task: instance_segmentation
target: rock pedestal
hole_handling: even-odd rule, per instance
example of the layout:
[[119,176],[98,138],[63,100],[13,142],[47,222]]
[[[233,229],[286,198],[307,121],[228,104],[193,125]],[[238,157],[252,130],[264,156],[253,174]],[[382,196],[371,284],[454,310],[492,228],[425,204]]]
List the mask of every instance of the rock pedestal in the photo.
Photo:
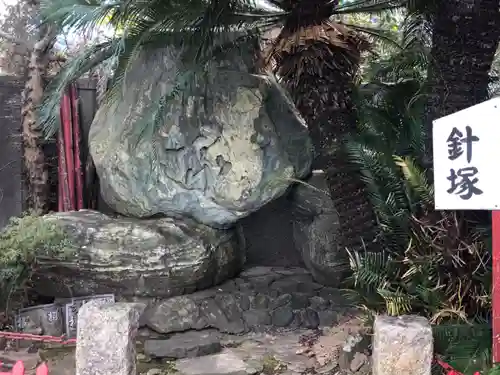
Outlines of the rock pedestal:
[[78,317],[78,332],[76,354],[76,375],[136,375],[136,336],[140,317],[146,305],[121,303],[100,305],[94,302],[90,302],[81,307]]
[[180,219],[166,218],[154,220],[143,220],[124,218],[112,218],[98,212],[87,210],[59,213],[45,216],[47,220],[53,220],[61,226],[71,241],[72,247],[60,258],[44,258],[40,257],[34,277],[34,284],[41,295],[56,297],[70,297],[112,293],[118,296],[169,297],[205,289],[222,282],[238,273],[244,261],[244,255],[239,236],[235,230],[217,230],[188,219]]
[[385,316],[378,316],[375,321],[374,327],[373,346],[373,375],[430,375],[433,355],[433,339],[431,326],[425,317],[415,316],[401,316],[397,317]]

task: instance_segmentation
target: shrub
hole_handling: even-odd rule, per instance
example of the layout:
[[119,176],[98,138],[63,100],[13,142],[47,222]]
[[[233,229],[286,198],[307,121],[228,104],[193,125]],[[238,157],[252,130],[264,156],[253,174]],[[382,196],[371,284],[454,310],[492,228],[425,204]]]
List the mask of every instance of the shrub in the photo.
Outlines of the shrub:
[[26,289],[31,278],[32,273],[36,268],[37,258],[41,256],[70,256],[73,247],[61,227],[55,222],[44,218],[33,213],[29,213],[19,217],[11,218],[10,222],[0,233],[0,292],[2,303],[7,304],[12,294],[20,289]]

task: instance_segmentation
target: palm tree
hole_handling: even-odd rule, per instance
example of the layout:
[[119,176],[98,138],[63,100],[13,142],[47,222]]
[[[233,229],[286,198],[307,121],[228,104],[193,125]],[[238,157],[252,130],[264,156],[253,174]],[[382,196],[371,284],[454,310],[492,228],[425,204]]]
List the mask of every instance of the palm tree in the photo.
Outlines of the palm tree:
[[[499,4],[497,0],[472,1],[468,0],[438,0],[431,9],[433,15],[432,46],[427,74],[427,103],[426,108],[427,162],[432,164],[432,120],[444,116],[481,102],[488,98],[488,90],[490,82],[489,73],[497,50],[500,37],[500,17]],[[429,0],[420,0],[423,8],[433,3]]]
[[367,248],[372,249],[376,246],[375,217],[365,189],[365,185],[346,155],[343,145],[346,138],[357,131],[357,120],[353,91],[356,82],[362,52],[369,51],[370,45],[369,40],[361,36],[360,31],[373,32],[354,25],[348,25],[333,21],[333,16],[358,12],[375,12],[399,6],[396,2],[371,2],[359,1],[343,6],[339,6],[339,1],[287,1],[270,1],[273,5],[282,9],[287,15],[280,33],[265,55],[269,62],[274,62],[274,70],[290,93],[297,107],[309,126],[309,130],[317,155],[315,167],[324,170],[326,175],[331,197],[339,216],[339,230],[338,245],[340,249],[348,248],[355,249]]
[[432,165],[432,120],[447,115],[483,101],[490,96],[489,89],[491,81],[490,73],[500,38],[500,14],[497,0],[478,1],[432,0],[407,0],[407,15],[401,27],[402,35],[402,49],[397,53],[393,54],[373,71],[370,80],[374,78],[395,82],[402,79],[416,78],[425,82],[425,86],[419,94],[425,93],[427,99],[425,115],[426,150],[425,163],[429,169]]
[[[360,36],[359,32],[381,36],[376,30],[333,21],[335,16],[361,12],[373,13],[402,6],[405,1],[387,0],[357,0],[341,6],[338,0],[269,0],[264,4],[257,4],[251,0],[188,0],[180,1],[142,0],[88,1],[70,0],[43,0],[43,14],[48,22],[57,23],[61,29],[75,29],[83,33],[106,21],[120,31],[108,40],[91,46],[69,62],[53,82],[43,109],[46,129],[55,129],[58,101],[61,93],[69,82],[107,59],[114,59],[116,68],[109,92],[110,99],[119,90],[124,74],[139,51],[174,44],[182,46],[184,61],[191,66],[201,67],[212,59],[216,51],[235,47],[248,37],[274,31],[278,34],[263,52],[260,68],[275,71],[290,92],[297,107],[308,124],[317,155],[316,167],[326,171],[331,196],[340,217],[338,247],[358,249],[373,242],[376,235],[376,223],[361,180],[354,171],[342,149],[344,138],[356,130],[356,118],[352,95],[362,52],[369,48],[368,40]],[[224,37],[236,31],[239,36],[230,40]]]
[[[28,191],[28,205],[30,209],[40,213],[47,213],[49,200],[48,174],[43,145],[43,134],[40,130],[38,115],[36,109],[42,102],[45,83],[44,81],[51,61],[51,51],[57,34],[55,29],[50,24],[42,24],[36,29],[37,33],[34,42],[30,47],[29,55],[27,60],[25,85],[22,94],[21,121],[23,140],[24,162]],[[27,8],[36,9],[41,5],[38,0],[26,0]]]

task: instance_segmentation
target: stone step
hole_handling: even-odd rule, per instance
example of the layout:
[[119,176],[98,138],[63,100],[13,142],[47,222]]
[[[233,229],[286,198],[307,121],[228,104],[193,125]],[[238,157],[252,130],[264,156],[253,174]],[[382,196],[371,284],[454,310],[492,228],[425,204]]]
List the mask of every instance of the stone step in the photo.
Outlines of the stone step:
[[190,294],[157,301],[151,304],[141,323],[162,334],[168,334],[190,330],[199,330],[213,327],[223,333],[241,334],[251,331],[259,331],[266,327],[296,328],[315,329],[319,327],[327,327],[337,323],[339,315],[349,309],[347,301],[340,290],[322,286],[314,282],[310,274],[302,269],[283,269],[268,267],[257,267],[243,271],[239,277],[216,287]]
[[221,342],[221,336],[219,332],[215,330],[205,330],[203,331],[190,331],[173,335],[168,339],[149,339],[144,341],[144,353],[153,358],[179,359],[196,357],[208,355],[220,352],[222,349]]
[[255,374],[260,370],[246,363],[234,353],[230,351],[226,351],[224,352],[195,358],[183,359],[176,361],[175,368],[178,372],[184,375],[250,375]]

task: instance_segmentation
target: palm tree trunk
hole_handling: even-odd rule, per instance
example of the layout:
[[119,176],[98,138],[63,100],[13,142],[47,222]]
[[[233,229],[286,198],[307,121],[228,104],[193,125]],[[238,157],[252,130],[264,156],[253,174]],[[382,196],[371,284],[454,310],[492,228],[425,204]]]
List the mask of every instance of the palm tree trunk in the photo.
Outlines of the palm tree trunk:
[[[338,48],[337,55],[331,53],[332,45],[319,43],[308,50],[290,58],[290,62],[301,60],[310,61],[310,65],[294,77],[287,77],[288,87],[296,105],[309,127],[309,131],[316,151],[315,168],[324,170],[326,175],[331,197],[339,216],[338,245],[339,249],[361,250],[365,249],[375,251],[379,246],[374,242],[377,233],[375,216],[365,191],[365,187],[357,171],[349,161],[343,149],[343,142],[346,136],[357,131],[356,119],[356,111],[353,103],[354,67],[344,55],[342,49]],[[335,63],[324,61],[325,57],[335,59]],[[314,51],[316,56],[303,56]]]
[[22,99],[22,128],[24,151],[24,162],[29,193],[29,200],[28,204],[29,208],[40,213],[45,213],[48,209],[48,198],[49,194],[48,181],[48,170],[43,149],[43,135],[40,129],[37,114],[37,108],[42,103],[44,84],[43,78],[49,65],[48,53],[54,43],[55,35],[54,29],[45,26],[40,28],[40,38],[35,44],[29,59],[27,78],[23,92]]
[[425,118],[426,124],[426,162],[427,166],[432,166],[432,121],[438,118],[484,101],[488,96],[489,74],[500,36],[500,16],[498,0],[439,0],[433,26],[433,44],[431,52],[431,61],[428,69],[427,86],[428,93]]

